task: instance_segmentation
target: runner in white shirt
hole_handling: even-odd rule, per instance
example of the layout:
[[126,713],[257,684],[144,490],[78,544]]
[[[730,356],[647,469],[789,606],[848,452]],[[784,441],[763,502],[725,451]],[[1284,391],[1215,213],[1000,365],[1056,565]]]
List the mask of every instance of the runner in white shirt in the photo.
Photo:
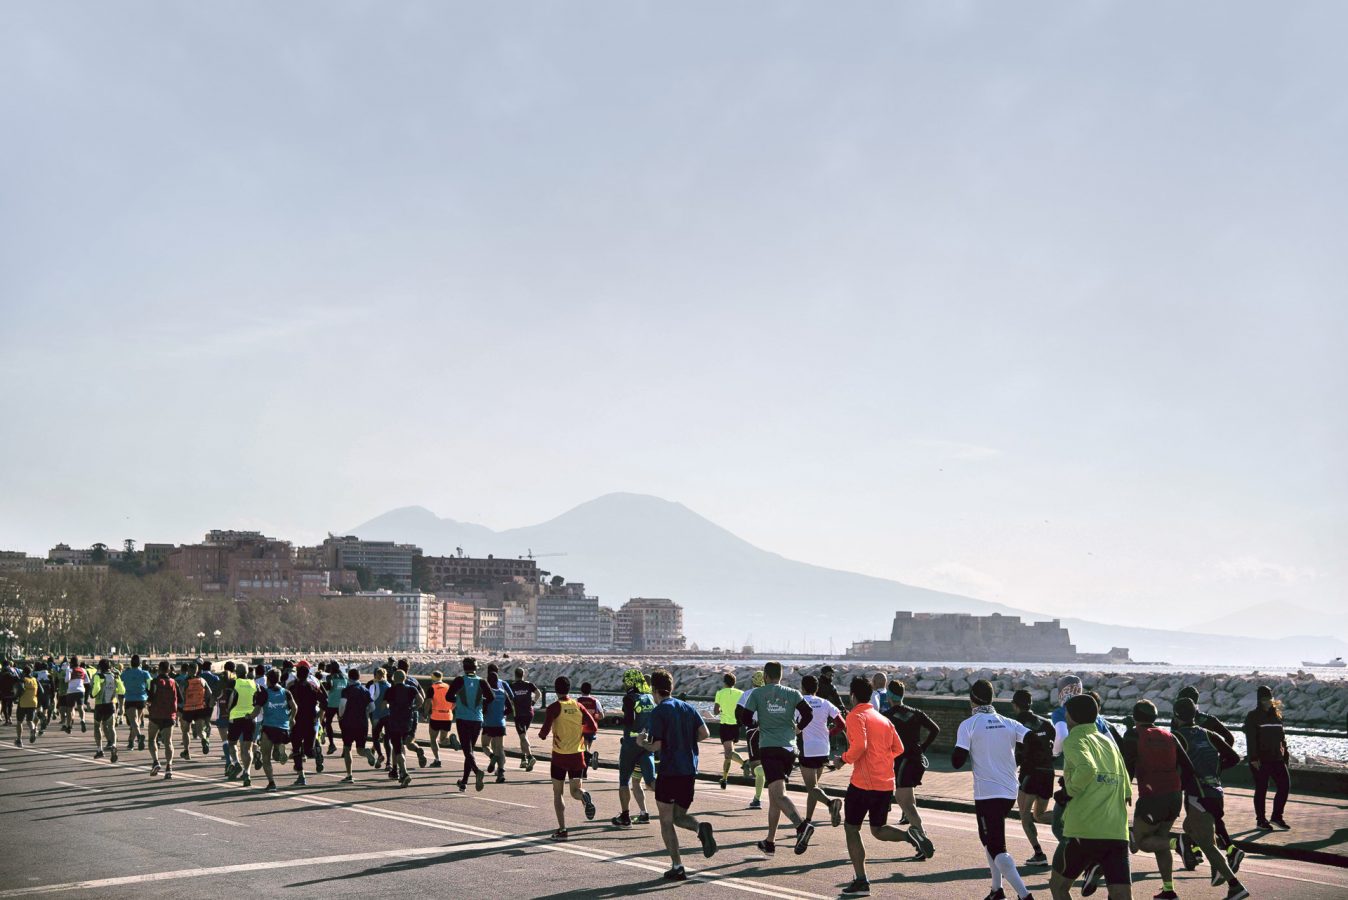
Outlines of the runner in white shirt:
[[955,750],[952,754],[952,764],[957,770],[972,759],[975,809],[980,838],[984,846],[991,875],[992,889],[986,900],[1002,900],[1005,896],[1001,885],[1004,877],[1021,899],[1032,896],[1026,888],[1006,847],[1005,827],[1008,814],[1014,808],[1019,788],[1015,755],[1015,747],[1029,731],[1022,723],[998,714],[993,705],[993,687],[989,681],[980,679],[970,687],[970,696],[973,715],[959,725]]
[[[760,809],[762,805],[761,799],[765,784],[765,777],[759,756],[759,731],[756,713],[747,712],[747,704],[755,689],[765,684],[764,673],[760,670],[752,673],[750,688],[741,695],[737,705],[737,717],[744,728],[743,733],[747,744],[748,756],[742,763],[744,775],[754,779],[755,787],[755,794],[748,807],[750,809]],[[742,715],[738,710],[746,710]]]
[[822,801],[829,810],[832,824],[835,828],[840,824],[843,804],[842,799],[831,799],[818,785],[830,757],[830,722],[842,719],[842,714],[832,702],[817,696],[818,680],[813,674],[802,677],[801,686],[804,701],[812,708],[814,715],[799,737],[801,748],[800,764],[802,777],[807,791],[805,819],[811,822],[817,804]]

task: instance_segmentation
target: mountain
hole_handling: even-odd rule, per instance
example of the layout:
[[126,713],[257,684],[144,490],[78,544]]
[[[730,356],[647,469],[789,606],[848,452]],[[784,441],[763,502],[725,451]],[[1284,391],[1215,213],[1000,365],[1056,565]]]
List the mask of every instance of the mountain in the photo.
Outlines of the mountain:
[[[678,503],[644,495],[618,493],[601,496],[542,524],[500,531],[441,517],[422,507],[398,508],[345,532],[366,538],[416,543],[429,555],[450,555],[460,546],[470,555],[516,557],[534,551],[543,569],[586,584],[588,591],[615,608],[632,596],[669,597],[684,605],[688,639],[704,647],[737,647],[746,643],[779,651],[839,653],[855,639],[887,638],[895,610],[1021,615],[1027,622],[1051,617],[992,602],[792,560],[750,544]],[[1275,665],[1307,659],[1348,654],[1348,645],[1331,639],[1309,639],[1291,644],[1115,626],[1074,620],[1069,626],[1078,650],[1100,652],[1115,646],[1129,646],[1135,659],[1179,662]]]

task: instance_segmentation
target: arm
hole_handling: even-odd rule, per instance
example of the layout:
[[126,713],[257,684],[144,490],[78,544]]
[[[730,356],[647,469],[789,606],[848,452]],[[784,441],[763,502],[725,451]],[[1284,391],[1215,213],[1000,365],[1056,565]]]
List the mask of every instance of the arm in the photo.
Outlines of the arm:
[[494,699],[494,692],[484,679],[480,681],[481,688],[479,700],[479,706],[483,711],[489,705],[490,699]]
[[292,693],[288,689],[286,693],[290,728],[293,729],[296,716],[298,710],[298,706]]
[[957,732],[956,746],[952,752],[951,758],[952,766],[957,769],[962,769],[965,764],[969,759],[969,751],[968,746],[970,738],[968,732],[963,722]]
[[598,718],[584,705],[579,705],[578,707],[585,722],[591,728],[597,730],[599,726]]
[[1220,759],[1220,766],[1223,771],[1237,765],[1240,761],[1240,756],[1233,748],[1230,743],[1222,739],[1220,735],[1209,731],[1208,737],[1218,752]]
[[1252,711],[1246,714],[1242,729],[1246,740],[1246,759],[1256,769],[1259,765],[1257,756],[1258,740],[1258,726],[1253,722],[1255,713]]
[[633,728],[635,724],[635,697],[630,694],[625,694],[622,701],[622,708],[623,726],[625,730],[629,730]]
[[549,735],[552,724],[555,720],[559,712],[559,708],[555,703],[548,706],[547,709],[544,722],[539,734],[540,740],[546,739]]
[[843,762],[854,765],[868,750],[869,737],[867,727],[863,715],[849,716],[845,721],[846,732],[849,746],[843,755]]
[[1079,759],[1065,756],[1064,763],[1064,788],[1069,798],[1079,795],[1095,780],[1096,774],[1093,768],[1085,763],[1085,755],[1077,754],[1083,757]]
[[1138,741],[1135,732],[1130,732],[1125,738],[1120,748],[1129,777],[1131,779],[1136,777],[1136,766],[1138,758]]
[[797,732],[803,732],[812,720],[814,716],[814,711],[807,702],[802,699],[796,706],[795,709],[800,718],[796,725]]

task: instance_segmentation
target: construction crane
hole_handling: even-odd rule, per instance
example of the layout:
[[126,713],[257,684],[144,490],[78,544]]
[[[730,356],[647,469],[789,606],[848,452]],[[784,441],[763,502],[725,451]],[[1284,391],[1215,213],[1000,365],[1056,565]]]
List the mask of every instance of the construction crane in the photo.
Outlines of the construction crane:
[[534,554],[530,548],[527,554],[527,558],[531,560],[549,557],[561,557],[569,555],[564,552],[558,552]]

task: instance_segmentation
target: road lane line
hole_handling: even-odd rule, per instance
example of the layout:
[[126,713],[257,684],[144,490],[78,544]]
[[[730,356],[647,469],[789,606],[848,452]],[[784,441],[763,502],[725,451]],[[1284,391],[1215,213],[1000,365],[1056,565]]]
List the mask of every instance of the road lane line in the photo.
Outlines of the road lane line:
[[90,792],[102,792],[102,790],[66,781],[56,780],[55,783],[69,787]]
[[241,827],[241,823],[186,809],[180,808],[175,808],[174,811],[212,821],[234,827]]

